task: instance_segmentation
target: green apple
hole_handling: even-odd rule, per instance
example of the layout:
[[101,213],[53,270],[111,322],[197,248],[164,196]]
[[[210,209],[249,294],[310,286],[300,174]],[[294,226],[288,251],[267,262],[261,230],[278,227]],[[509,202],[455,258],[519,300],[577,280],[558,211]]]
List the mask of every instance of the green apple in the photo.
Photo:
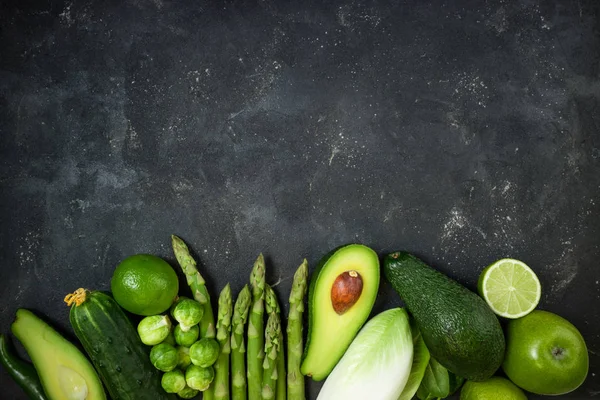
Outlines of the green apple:
[[535,310],[529,314],[521,318],[508,322],[506,333],[506,350],[505,357],[502,367],[509,379],[521,388],[533,393],[545,395],[558,395],[568,393],[574,390],[583,383],[588,373],[589,363],[587,348],[584,339],[575,326],[565,319],[557,315],[546,311]]

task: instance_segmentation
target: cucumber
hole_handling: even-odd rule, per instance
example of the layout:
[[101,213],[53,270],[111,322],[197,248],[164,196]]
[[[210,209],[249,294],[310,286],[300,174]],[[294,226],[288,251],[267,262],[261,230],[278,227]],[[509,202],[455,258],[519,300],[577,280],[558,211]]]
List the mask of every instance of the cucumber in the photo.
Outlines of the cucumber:
[[91,360],[113,400],[154,399],[152,400],[175,399],[175,395],[167,394],[161,387],[161,373],[153,367],[149,359],[149,349],[141,341],[133,325],[121,308],[111,296],[101,292],[78,289],[75,293],[68,296],[64,299],[69,304],[73,304],[70,311],[70,322],[77,336]]

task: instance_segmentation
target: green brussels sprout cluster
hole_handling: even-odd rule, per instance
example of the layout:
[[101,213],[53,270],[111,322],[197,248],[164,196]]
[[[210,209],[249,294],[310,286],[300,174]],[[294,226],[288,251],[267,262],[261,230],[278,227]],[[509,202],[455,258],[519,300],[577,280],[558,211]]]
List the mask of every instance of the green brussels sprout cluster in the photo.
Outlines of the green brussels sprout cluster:
[[170,308],[170,315],[154,315],[143,318],[138,325],[137,330],[142,343],[152,347],[150,353],[150,362],[159,370],[164,372],[161,381],[161,385],[165,392],[177,394],[182,399],[192,399],[201,391],[207,390],[214,378],[215,374],[214,365],[219,355],[220,349],[219,343],[215,339],[209,338],[201,338],[198,324],[202,318],[204,313],[203,305],[196,301],[185,297],[179,297]]

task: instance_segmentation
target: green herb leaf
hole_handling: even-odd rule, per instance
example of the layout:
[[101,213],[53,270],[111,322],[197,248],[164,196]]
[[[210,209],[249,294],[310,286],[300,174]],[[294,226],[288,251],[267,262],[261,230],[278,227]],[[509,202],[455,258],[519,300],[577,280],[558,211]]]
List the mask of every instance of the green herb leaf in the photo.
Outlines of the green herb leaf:
[[423,379],[430,360],[430,354],[425,344],[421,334],[414,320],[412,317],[410,323],[411,327],[411,331],[413,342],[413,360],[409,377],[407,382],[398,400],[411,400],[417,391]]
[[444,398],[450,395],[450,384],[448,370],[434,359],[430,358],[429,363],[425,371],[425,375],[417,392],[417,397],[421,400],[430,400],[438,398]]

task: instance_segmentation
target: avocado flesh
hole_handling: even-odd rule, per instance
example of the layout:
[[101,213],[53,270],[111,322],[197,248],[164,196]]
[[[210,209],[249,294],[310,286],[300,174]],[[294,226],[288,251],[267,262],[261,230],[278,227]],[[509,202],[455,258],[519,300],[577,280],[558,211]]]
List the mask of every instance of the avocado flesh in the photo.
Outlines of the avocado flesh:
[[[379,286],[380,272],[378,255],[371,249],[359,244],[349,244],[336,249],[324,256],[313,273],[309,289],[309,321],[307,342],[301,368],[303,375],[311,376],[313,380],[319,381],[326,378],[343,355],[361,327],[368,318],[376,298]],[[362,291],[357,302],[341,315],[335,312],[331,299],[331,292],[333,284],[338,276],[348,271],[355,271],[359,273],[363,284]]]
[[492,376],[502,363],[505,349],[505,341],[502,329],[497,318],[481,297],[429,266],[413,255],[403,252],[396,252],[386,256],[384,260],[384,271],[386,278],[398,293],[415,320],[432,357],[449,370],[459,376],[470,380],[479,381],[485,380]]
[[86,357],[71,343],[65,339],[46,323],[27,310],[19,309],[16,314],[16,321],[11,325],[11,329],[16,338],[23,344],[35,367],[47,397],[51,400],[105,400],[106,396],[99,377]]

